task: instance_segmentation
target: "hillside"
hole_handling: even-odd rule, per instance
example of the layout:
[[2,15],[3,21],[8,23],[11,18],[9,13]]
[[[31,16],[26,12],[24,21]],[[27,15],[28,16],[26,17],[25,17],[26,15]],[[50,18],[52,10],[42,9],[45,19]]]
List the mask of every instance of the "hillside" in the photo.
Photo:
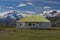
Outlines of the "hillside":
[[[0,29],[0,40],[60,40],[60,28],[54,28],[51,30],[45,30],[33,29],[16,29],[16,32],[12,31],[1,31]],[[9,28],[6,28],[8,29],[4,29],[7,30],[13,30]]]
[[52,16],[46,17],[48,19],[52,22],[52,26],[56,27],[54,26],[59,27],[60,27],[60,13],[56,11],[55,11],[50,13],[52,13]]
[[52,22],[52,26],[60,27],[60,16],[58,17],[47,17],[47,19],[48,19]]

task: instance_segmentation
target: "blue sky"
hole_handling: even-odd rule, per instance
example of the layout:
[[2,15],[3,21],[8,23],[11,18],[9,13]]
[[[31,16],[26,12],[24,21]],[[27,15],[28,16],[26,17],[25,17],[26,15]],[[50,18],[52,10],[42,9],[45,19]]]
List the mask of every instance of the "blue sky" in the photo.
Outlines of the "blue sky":
[[12,10],[17,10],[30,11],[34,11],[39,13],[41,11],[47,10],[51,10],[55,9],[56,10],[60,10],[60,0],[0,0],[0,12],[2,12]]

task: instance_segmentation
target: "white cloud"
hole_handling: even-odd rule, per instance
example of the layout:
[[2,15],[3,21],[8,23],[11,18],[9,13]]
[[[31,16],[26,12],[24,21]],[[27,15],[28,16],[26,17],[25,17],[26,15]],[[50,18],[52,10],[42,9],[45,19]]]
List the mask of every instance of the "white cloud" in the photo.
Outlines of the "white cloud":
[[13,9],[15,7],[5,7],[8,8]]
[[34,5],[30,2],[26,3],[29,5]]
[[35,14],[37,12],[31,11],[26,11],[26,13]]
[[24,7],[28,5],[34,5],[30,2],[27,2],[27,4],[23,3],[21,3],[16,7]]
[[2,16],[2,17],[7,14],[13,12],[15,10],[8,10],[10,11],[0,12],[0,16]]
[[52,7],[46,6],[42,8],[47,9],[48,7],[48,9]]
[[6,14],[10,12],[0,12],[0,16],[4,16]]
[[21,7],[28,6],[26,4],[22,3],[21,3],[16,7]]

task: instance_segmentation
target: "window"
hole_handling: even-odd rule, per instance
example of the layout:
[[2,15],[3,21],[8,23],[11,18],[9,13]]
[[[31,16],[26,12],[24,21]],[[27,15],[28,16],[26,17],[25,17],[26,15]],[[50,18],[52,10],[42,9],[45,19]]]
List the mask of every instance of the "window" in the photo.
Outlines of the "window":
[[20,22],[20,27],[22,25]]
[[31,26],[31,23],[29,23],[29,26]]
[[35,26],[35,24],[32,25]]

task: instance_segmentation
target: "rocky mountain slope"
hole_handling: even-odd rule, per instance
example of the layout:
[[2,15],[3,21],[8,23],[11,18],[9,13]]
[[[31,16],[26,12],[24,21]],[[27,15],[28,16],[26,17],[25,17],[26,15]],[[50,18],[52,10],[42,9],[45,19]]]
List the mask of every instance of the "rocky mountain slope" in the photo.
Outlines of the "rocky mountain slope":
[[1,16],[0,17],[0,24],[10,26],[15,26],[16,24],[15,25],[16,21],[17,20],[18,20],[22,18],[23,16],[14,11],[13,12],[9,12]]

